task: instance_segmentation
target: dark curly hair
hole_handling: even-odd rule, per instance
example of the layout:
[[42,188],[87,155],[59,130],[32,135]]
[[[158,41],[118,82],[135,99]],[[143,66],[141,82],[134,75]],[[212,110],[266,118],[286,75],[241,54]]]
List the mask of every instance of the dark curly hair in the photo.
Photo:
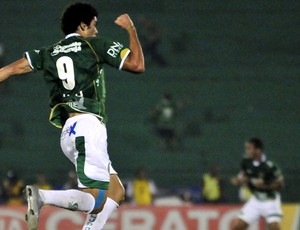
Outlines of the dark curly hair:
[[61,28],[65,35],[75,32],[80,24],[82,22],[88,25],[90,25],[90,24],[93,19],[93,18],[98,16],[98,13],[96,9],[91,5],[86,3],[82,3],[78,2],[67,7],[64,12],[61,21]]

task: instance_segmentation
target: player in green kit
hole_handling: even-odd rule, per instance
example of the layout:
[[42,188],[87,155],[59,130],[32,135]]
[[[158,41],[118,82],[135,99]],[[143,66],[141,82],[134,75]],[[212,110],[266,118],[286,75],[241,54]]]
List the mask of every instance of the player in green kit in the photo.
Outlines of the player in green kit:
[[43,205],[51,205],[75,211],[81,211],[89,214],[83,229],[96,230],[102,229],[109,216],[120,204],[124,196],[124,189],[116,173],[111,164],[107,151],[107,143],[105,102],[106,92],[103,66],[106,64],[113,67],[135,73],[140,73],[144,71],[144,57],[135,27],[129,16],[125,14],[118,17],[115,23],[128,32],[130,43],[129,48],[114,40],[110,40],[101,36],[97,37],[97,11],[92,5],[81,3],[76,3],[68,7],[65,11],[62,18],[62,29],[66,36],[64,39],[53,45],[41,49],[26,52],[25,57],[7,66],[0,69],[0,78],[1,82],[15,75],[19,75],[35,71],[42,71],[50,92],[50,103],[51,109],[50,122],[58,128],[62,128],[61,141],[61,146],[64,153],[74,164],[77,172],[79,190],[53,191],[40,190],[33,186],[27,186],[25,190],[28,203],[27,221],[30,230],[37,229],[40,210]]
[[232,179],[232,183],[235,185],[239,185],[247,183],[253,194],[249,201],[243,207],[233,229],[234,230],[246,230],[250,224],[259,220],[262,216],[266,221],[270,230],[279,230],[282,217],[281,200],[279,191],[283,186],[283,176],[279,167],[271,161],[267,159],[265,154],[263,152],[263,144],[261,140],[257,138],[251,138],[246,142],[245,147],[247,156],[242,162],[241,167],[241,171],[238,176]]

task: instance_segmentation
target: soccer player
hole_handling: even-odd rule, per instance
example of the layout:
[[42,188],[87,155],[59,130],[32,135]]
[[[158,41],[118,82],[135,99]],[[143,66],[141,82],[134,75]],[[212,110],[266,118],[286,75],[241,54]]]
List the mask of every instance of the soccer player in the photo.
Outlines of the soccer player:
[[257,138],[252,138],[245,143],[246,157],[242,162],[241,170],[237,177],[231,179],[234,185],[239,185],[247,183],[253,194],[249,201],[244,206],[233,229],[236,230],[245,230],[252,223],[258,221],[260,217],[264,217],[270,230],[279,230],[282,217],[281,202],[279,191],[283,186],[283,176],[279,167],[267,158],[263,151],[264,149],[263,142]]
[[35,71],[42,71],[50,92],[50,104],[51,108],[50,121],[55,127],[62,128],[61,139],[61,146],[64,153],[74,164],[77,172],[79,190],[52,191],[40,190],[33,186],[27,186],[25,190],[28,202],[27,221],[30,230],[37,229],[40,210],[43,205],[52,205],[71,210],[85,212],[89,214],[83,229],[102,229],[110,214],[118,207],[124,196],[124,189],[112,165],[107,152],[107,144],[105,100],[106,94],[103,64],[134,73],[140,73],[144,71],[144,57],[134,24],[127,14],[123,14],[115,20],[116,24],[127,31],[129,35],[130,44],[128,49],[119,42],[107,39],[101,36],[97,37],[97,18],[98,14],[95,8],[89,4],[77,3],[68,7],[63,14],[61,22],[61,27],[66,37],[55,44],[42,49],[25,52],[25,57],[5,67],[0,70],[0,78],[1,82],[15,75],[19,75]]

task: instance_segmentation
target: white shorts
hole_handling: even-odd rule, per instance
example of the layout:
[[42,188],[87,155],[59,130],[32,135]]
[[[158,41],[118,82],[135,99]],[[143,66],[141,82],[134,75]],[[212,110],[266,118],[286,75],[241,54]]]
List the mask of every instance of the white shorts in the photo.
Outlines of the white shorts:
[[68,119],[62,130],[61,139],[61,147],[64,153],[75,166],[78,179],[78,188],[97,188],[107,190],[109,186],[110,178],[110,174],[117,174],[115,170],[112,167],[107,151],[107,135],[106,126],[99,121],[95,116],[88,114],[82,114]]
[[260,200],[258,199],[253,195],[250,199],[244,206],[241,211],[239,218],[244,221],[248,224],[250,224],[258,221],[260,217],[266,218],[265,219],[268,224],[278,222],[276,223],[280,223],[282,219],[281,200],[279,193],[274,200]]

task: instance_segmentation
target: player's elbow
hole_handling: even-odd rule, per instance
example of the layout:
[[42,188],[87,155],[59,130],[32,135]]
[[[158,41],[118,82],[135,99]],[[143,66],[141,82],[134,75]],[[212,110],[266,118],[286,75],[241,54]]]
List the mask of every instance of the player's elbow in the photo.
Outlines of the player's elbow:
[[137,74],[139,74],[145,72],[145,67],[144,63],[137,63],[133,64],[133,72]]
[[145,67],[143,66],[138,66],[135,71],[138,75],[139,74],[145,72]]
[[145,70],[145,66],[144,61],[141,61],[129,59],[128,61],[125,61],[123,69],[124,68],[126,70],[131,72],[137,74],[143,73]]
[[145,70],[145,68],[143,67],[137,66],[135,67],[134,65],[133,67],[129,69],[129,71],[135,74],[140,74],[144,72]]

